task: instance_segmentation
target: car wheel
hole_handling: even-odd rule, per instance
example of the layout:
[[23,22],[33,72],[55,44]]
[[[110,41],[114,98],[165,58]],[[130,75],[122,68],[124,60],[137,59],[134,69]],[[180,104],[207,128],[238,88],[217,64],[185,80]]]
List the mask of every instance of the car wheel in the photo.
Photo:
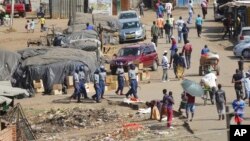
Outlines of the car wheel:
[[245,58],[250,58],[250,50],[248,48],[246,51],[245,49],[242,53],[242,56]]
[[153,71],[157,71],[158,68],[157,61],[154,61],[153,64],[152,69]]

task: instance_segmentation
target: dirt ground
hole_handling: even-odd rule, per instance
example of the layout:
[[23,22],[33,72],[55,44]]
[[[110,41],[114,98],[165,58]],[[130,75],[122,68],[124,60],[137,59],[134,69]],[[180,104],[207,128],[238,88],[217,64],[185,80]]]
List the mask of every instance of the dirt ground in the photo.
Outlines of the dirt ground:
[[[28,119],[33,123],[37,116],[43,114],[51,109],[65,109],[77,107],[94,110],[104,108],[111,111],[118,111],[119,115],[122,120],[115,122],[106,123],[96,127],[83,129],[81,128],[67,128],[67,131],[38,134],[39,140],[79,140],[83,141],[88,140],[112,140],[112,137],[122,136],[118,140],[174,140],[188,140],[193,141],[197,140],[208,141],[227,141],[226,128],[226,122],[217,120],[217,114],[215,106],[210,104],[203,106],[203,102],[201,98],[196,98],[196,110],[194,120],[193,122],[185,123],[182,115],[175,117],[173,125],[176,130],[170,130],[166,129],[166,122],[162,122],[147,120],[149,115],[144,115],[136,114],[137,111],[127,107],[108,102],[108,101],[122,101],[124,97],[118,96],[111,91],[105,94],[105,99],[100,105],[91,101],[85,101],[79,104],[74,101],[65,100],[70,96],[68,95],[55,96],[36,94],[35,97],[18,100],[15,101],[21,103],[23,107]],[[198,39],[194,24],[187,25],[190,27],[189,39],[193,45],[192,63],[190,69],[185,71],[185,78],[199,82],[201,78],[198,74],[200,51],[205,44],[213,51],[219,53],[220,57],[220,76],[218,76],[218,83],[222,84],[223,88],[226,92],[227,100],[227,106],[229,106],[232,112],[231,102],[235,99],[235,95],[231,79],[234,72],[237,67],[237,59],[234,57],[232,52],[233,42],[228,40],[221,40],[222,32],[222,24],[213,21],[213,17],[212,6],[208,12],[207,18],[204,23],[202,37]],[[165,83],[161,83],[162,71],[160,67],[157,72],[151,72],[151,84],[140,84],[139,95],[140,99],[144,101],[162,98],[162,89],[165,88],[174,93],[175,104],[174,109],[178,109],[180,100],[180,95],[183,90],[180,85],[181,81],[176,80],[172,70],[169,70],[170,81]],[[36,26],[35,33],[26,33],[24,27],[26,20],[20,18],[14,20],[14,26],[16,32],[6,33],[6,27],[0,27],[0,48],[14,51],[26,48],[27,40],[37,38],[46,33],[39,32],[39,25]],[[153,20],[155,19],[155,13],[152,11],[147,11],[142,19],[147,28],[148,38],[146,42],[150,42],[150,32],[149,30]],[[126,123],[132,123],[138,123],[145,128],[133,131],[134,134],[127,133],[122,126]],[[157,49],[160,59],[164,50],[169,50],[171,44],[166,44],[164,39],[159,39],[159,46]],[[66,28],[67,20],[59,19],[47,20],[47,26],[54,24],[59,27]],[[187,9],[177,9],[172,12],[176,20],[180,15],[186,20],[188,15],[187,13]],[[249,124],[249,107],[247,107],[245,115],[246,119],[243,124]],[[202,11],[197,8],[195,8],[195,16]],[[176,29],[173,36],[177,37]],[[182,43],[177,45],[182,48]]]

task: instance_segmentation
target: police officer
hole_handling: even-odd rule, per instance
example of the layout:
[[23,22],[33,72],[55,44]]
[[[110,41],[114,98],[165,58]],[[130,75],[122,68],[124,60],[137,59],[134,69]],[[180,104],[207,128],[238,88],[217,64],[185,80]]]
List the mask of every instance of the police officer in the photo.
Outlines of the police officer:
[[118,83],[118,87],[115,93],[118,95],[118,94],[120,90],[120,95],[123,95],[124,81],[125,78],[124,75],[123,63],[120,63],[116,71]]
[[99,79],[99,83],[100,87],[101,98],[104,99],[103,95],[104,97],[105,87],[106,73],[105,67],[103,66],[104,65],[100,66],[100,74],[98,75],[100,75]]
[[135,68],[135,65],[134,64],[130,64],[130,69],[128,73],[130,82],[130,88],[126,95],[126,97],[127,99],[129,95],[133,94],[134,98],[138,99],[136,98],[138,98],[137,93],[137,89],[138,85],[137,80],[136,81],[137,76]]
[[81,66],[78,74],[79,75],[79,79],[80,85],[79,83],[80,87],[80,92],[85,99],[89,99],[87,95],[86,89],[85,86],[85,81],[86,83],[85,79],[84,66]]
[[80,87],[79,74],[79,70],[80,69],[76,68],[74,74],[73,73],[74,85],[74,93],[73,97],[77,97],[77,102],[80,102]]
[[100,90],[99,79],[100,75],[99,77],[100,72],[99,68],[95,70],[94,75],[94,86],[96,93],[96,94],[91,97],[93,98],[91,99],[96,100],[97,103],[100,103],[100,95],[101,97]]

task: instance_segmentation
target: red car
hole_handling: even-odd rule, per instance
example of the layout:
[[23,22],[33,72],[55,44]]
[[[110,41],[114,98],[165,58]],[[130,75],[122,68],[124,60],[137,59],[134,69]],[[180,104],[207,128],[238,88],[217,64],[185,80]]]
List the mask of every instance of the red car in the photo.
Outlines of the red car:
[[118,51],[117,57],[111,61],[110,66],[110,67],[112,74],[115,74],[117,68],[120,63],[123,63],[124,69],[126,71],[128,71],[128,64],[135,61],[136,62],[143,63],[144,68],[152,68],[153,71],[156,71],[158,67],[159,62],[158,55],[156,51],[155,46],[151,43],[141,43],[139,44],[126,46],[122,48]]
[[[14,14],[18,14],[19,16],[24,17],[26,16],[26,12],[30,12],[32,11],[31,4],[30,0],[14,0],[15,1],[14,8]],[[7,14],[11,14],[11,2],[12,0],[4,0],[3,4],[5,5],[5,9]]]

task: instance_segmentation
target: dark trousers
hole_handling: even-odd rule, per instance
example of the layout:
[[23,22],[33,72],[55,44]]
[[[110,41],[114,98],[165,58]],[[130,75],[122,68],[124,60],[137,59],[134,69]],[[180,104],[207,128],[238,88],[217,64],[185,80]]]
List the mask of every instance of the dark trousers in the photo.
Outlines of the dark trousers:
[[231,36],[231,32],[229,27],[227,27],[223,36],[222,38],[223,40],[228,33],[228,35],[229,39]]
[[158,36],[157,35],[153,35],[153,41],[155,44],[157,48]]
[[100,80],[99,82],[100,88],[100,92],[102,98],[105,92],[105,84],[104,80]]
[[216,90],[216,89],[217,88],[213,87],[212,87],[210,92],[209,90],[210,99],[212,104],[214,104],[214,98]]
[[118,87],[116,92],[117,94],[120,90],[120,94],[123,94],[124,84],[124,77],[120,76],[118,76]]
[[144,16],[144,12],[142,8],[139,8],[140,12],[140,15],[143,16]]
[[186,64],[187,62],[187,67],[189,70],[191,63],[191,54],[185,54]]
[[187,33],[183,33],[183,36],[184,44],[186,44],[188,39],[188,34]]
[[126,95],[127,97],[132,94],[134,94],[132,95],[136,98],[138,98],[137,93],[137,86],[138,88],[137,80],[136,79],[132,79],[131,81],[130,79],[130,87],[131,87],[127,93]]
[[45,31],[44,24],[41,24],[41,32],[44,31]]
[[94,86],[96,94],[91,97],[95,98],[96,101],[99,102],[101,97],[101,93],[100,86],[99,84],[94,84]]
[[202,30],[202,26],[200,25],[196,25],[197,33],[197,34],[199,38]]
[[80,84],[78,83],[76,83],[74,87],[75,88],[74,91],[74,96],[72,96],[76,98],[77,96],[77,101],[79,102],[81,97],[80,90]]
[[163,28],[159,28],[160,30],[160,38],[163,38]]

